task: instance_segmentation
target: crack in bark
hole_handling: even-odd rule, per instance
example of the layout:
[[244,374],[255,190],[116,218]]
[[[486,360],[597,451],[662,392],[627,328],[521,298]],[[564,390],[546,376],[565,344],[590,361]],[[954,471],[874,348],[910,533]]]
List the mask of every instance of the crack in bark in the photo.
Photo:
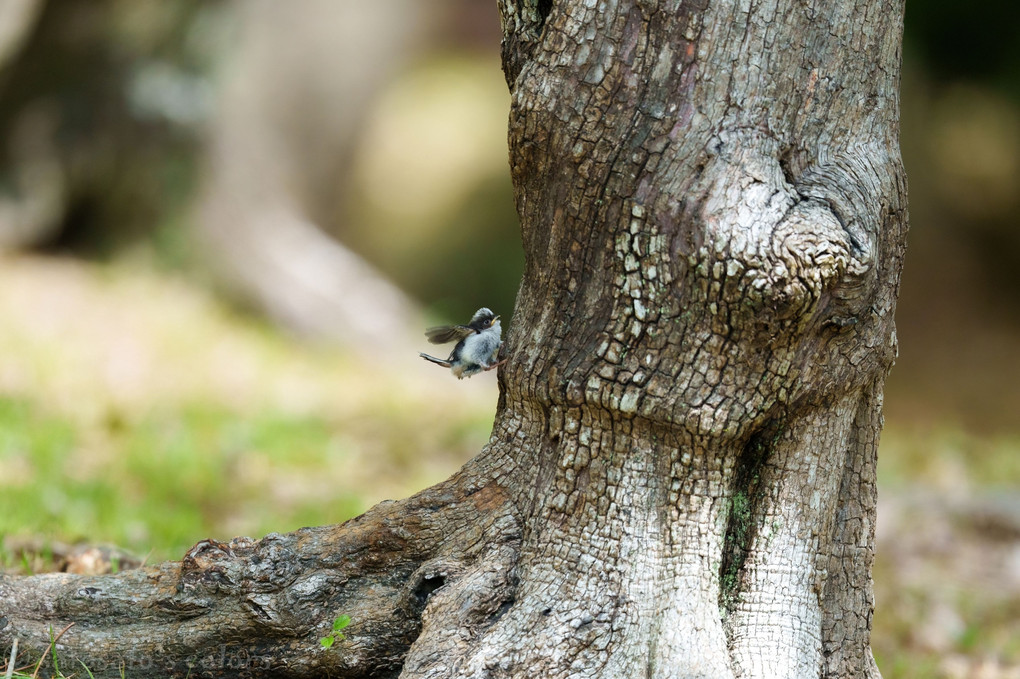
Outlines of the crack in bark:
[[724,541],[724,554],[720,570],[720,588],[719,607],[724,622],[732,611],[739,597],[741,587],[740,578],[745,559],[750,550],[757,530],[761,528],[756,520],[758,516],[757,507],[761,499],[761,468],[768,460],[772,446],[782,431],[782,425],[776,422],[769,422],[759,431],[752,435],[744,446],[737,462],[729,497],[730,504]]

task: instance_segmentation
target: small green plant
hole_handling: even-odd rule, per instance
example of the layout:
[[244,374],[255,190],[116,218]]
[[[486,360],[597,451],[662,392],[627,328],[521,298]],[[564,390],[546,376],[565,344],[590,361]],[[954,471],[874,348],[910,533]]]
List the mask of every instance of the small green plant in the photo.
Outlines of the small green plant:
[[[49,650],[51,651],[54,671],[57,676],[61,676],[60,671],[56,648],[56,642],[58,637],[54,637],[54,632],[52,626],[48,628],[50,640]],[[67,630],[66,628],[60,632],[59,636],[62,636]],[[40,666],[42,662],[42,659],[40,659]]]
[[320,646],[325,649],[331,648],[336,641],[343,641],[346,637],[342,632],[351,622],[351,618],[346,615],[340,615],[334,619],[332,626],[332,631],[327,636],[323,637],[319,640]]

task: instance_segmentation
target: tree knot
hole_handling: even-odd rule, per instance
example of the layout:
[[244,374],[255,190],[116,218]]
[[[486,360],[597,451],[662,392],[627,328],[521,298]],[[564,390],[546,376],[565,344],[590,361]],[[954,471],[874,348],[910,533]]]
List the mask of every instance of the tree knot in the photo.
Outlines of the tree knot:
[[841,306],[867,306],[868,274],[873,268],[873,245],[865,230],[858,225],[863,219],[849,220],[842,202],[836,196],[845,187],[833,186],[834,178],[808,175],[807,183],[801,184],[769,153],[746,148],[732,150],[733,140],[717,148],[701,208],[702,247],[689,256],[689,265],[698,277],[709,279],[700,284],[708,305],[727,309],[730,326],[765,326],[771,344],[780,334],[794,336],[827,311],[829,300],[838,300]]

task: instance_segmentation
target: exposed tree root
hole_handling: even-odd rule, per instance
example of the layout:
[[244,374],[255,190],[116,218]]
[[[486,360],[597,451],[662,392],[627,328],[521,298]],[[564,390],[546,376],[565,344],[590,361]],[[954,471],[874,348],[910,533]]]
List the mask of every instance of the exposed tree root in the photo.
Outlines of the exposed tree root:
[[[337,526],[302,529],[286,535],[271,534],[258,541],[240,537],[227,543],[203,539],[180,561],[104,576],[43,575],[0,579],[0,647],[7,648],[17,638],[21,649],[20,664],[37,659],[46,650],[52,634],[73,623],[56,648],[62,665],[83,663],[97,676],[118,675],[122,666],[130,677],[205,676],[247,676],[267,671],[290,677],[396,677],[407,651],[422,630],[422,612],[431,597],[438,596],[447,581],[460,577],[505,579],[506,568],[495,567],[492,555],[509,553],[517,525],[508,515],[504,492],[496,482],[477,486],[466,472],[405,501],[382,503],[362,516]],[[318,640],[330,631],[333,619],[343,613],[352,619],[343,642],[325,650]]]

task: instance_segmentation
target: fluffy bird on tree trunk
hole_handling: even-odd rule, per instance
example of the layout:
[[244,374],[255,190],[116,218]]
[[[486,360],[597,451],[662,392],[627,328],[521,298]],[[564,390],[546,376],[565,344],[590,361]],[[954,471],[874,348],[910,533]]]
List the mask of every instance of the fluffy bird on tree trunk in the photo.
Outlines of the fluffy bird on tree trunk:
[[500,317],[484,306],[475,313],[467,325],[439,326],[426,329],[425,334],[430,343],[436,344],[457,343],[448,358],[444,360],[424,353],[419,354],[423,359],[447,368],[459,379],[496,368],[503,363],[497,361],[498,352],[502,344],[501,335]]

